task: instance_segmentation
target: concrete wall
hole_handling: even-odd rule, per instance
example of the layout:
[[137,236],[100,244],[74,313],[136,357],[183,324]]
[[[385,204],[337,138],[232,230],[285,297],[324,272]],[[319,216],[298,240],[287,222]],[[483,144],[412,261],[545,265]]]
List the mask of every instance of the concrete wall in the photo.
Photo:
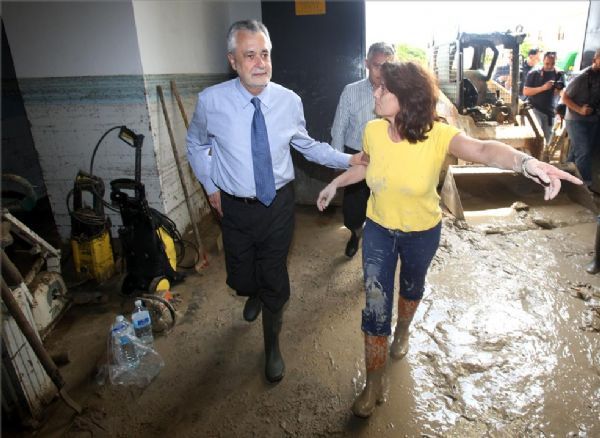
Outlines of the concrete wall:
[[[182,232],[188,221],[188,211],[174,154],[175,146],[181,165],[181,171],[190,196],[195,220],[209,211],[201,188],[187,163],[185,139],[186,129],[183,117],[171,88],[172,80],[181,99],[187,119],[191,120],[199,92],[206,87],[229,78],[229,69],[226,58],[226,33],[231,23],[242,18],[260,18],[260,3],[248,1],[238,2],[209,1],[197,2],[152,2],[141,0],[133,4],[145,82],[147,103],[152,129],[152,136],[161,186],[168,195],[163,198],[164,209]],[[173,135],[173,144],[170,138],[165,118],[157,92],[157,86],[161,86]]]
[[[186,180],[192,189],[195,205],[206,211],[199,186],[188,170],[185,158],[185,128],[175,100],[169,90],[170,81],[175,80],[190,119],[198,93],[204,87],[227,78],[229,73],[225,58],[225,32],[232,21],[247,17],[260,18],[260,1],[229,2],[141,1],[129,2],[2,2],[2,15],[19,83],[59,233],[65,238],[70,235],[70,222],[65,201],[78,169],[88,170],[93,149],[104,132],[113,126],[124,125],[145,136],[142,158],[142,177],[151,207],[166,213],[183,232],[189,221],[164,117],[156,93],[156,85],[163,86],[178,152],[185,167]],[[118,139],[116,131],[107,136],[100,146],[94,164],[94,173],[103,179],[107,187],[112,179],[133,176],[134,150]],[[121,223],[118,214],[110,213],[114,224]]]
[[[162,209],[148,113],[145,101],[141,62],[135,29],[132,4],[125,2],[9,2],[3,4],[2,12],[9,44],[11,48],[16,72],[56,223],[61,235],[66,238],[70,232],[70,220],[66,205],[66,198],[79,169],[89,170],[91,156],[94,146],[106,130],[117,125],[124,125],[147,136],[142,162],[151,206]],[[102,178],[107,186],[111,179],[132,175],[133,165],[133,150],[119,140],[116,133],[109,135],[100,146],[94,166],[94,173]],[[112,214],[113,223],[120,223],[118,215]]]
[[14,61],[16,73],[20,77],[35,78],[77,76],[130,75],[143,73],[136,37],[132,5],[128,2],[9,2],[2,2],[2,13]]

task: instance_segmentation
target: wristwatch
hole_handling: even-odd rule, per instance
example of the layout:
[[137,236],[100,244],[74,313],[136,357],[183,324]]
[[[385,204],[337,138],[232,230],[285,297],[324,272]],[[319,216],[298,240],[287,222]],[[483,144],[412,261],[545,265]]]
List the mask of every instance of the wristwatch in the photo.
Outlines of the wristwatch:
[[536,175],[530,173],[527,169],[526,163],[531,160],[536,159],[533,157],[528,155],[524,155],[521,161],[520,166],[520,173],[527,177],[534,178],[536,178]]

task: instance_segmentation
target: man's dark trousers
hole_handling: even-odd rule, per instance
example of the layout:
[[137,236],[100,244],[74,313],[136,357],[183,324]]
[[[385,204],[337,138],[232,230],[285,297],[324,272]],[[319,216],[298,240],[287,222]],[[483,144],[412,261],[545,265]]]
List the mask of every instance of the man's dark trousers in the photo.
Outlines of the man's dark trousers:
[[221,198],[223,212],[222,229],[227,275],[227,284],[241,296],[251,296],[258,295],[265,306],[272,312],[278,312],[289,299],[290,287],[287,266],[287,259],[294,229],[294,197],[293,184],[289,183],[280,189],[271,205],[267,207],[258,201],[238,199],[223,192]]
[[[350,231],[356,231],[361,229],[366,219],[366,208],[368,199],[371,191],[364,180],[360,182],[346,187],[345,186],[343,200],[343,212],[344,224]],[[344,148],[344,152],[350,154],[355,154],[361,152],[346,146]]]

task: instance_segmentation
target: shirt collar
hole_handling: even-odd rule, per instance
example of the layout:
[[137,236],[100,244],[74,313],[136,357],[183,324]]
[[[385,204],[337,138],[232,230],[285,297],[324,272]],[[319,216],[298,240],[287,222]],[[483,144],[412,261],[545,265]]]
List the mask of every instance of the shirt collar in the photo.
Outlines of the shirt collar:
[[248,91],[241,83],[239,77],[237,77],[234,84],[241,97],[243,103],[242,104],[244,109],[247,105],[252,105],[251,98],[258,97],[261,102],[264,106],[268,108],[271,102],[271,81],[267,85],[259,95],[255,96]]

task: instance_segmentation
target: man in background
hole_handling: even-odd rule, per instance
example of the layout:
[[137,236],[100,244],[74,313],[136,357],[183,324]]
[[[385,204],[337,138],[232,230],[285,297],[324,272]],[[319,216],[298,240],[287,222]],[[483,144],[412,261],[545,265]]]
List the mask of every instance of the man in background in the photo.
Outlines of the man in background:
[[528,75],[531,70],[540,62],[541,53],[539,48],[533,48],[529,50],[527,58],[523,60],[521,67],[520,75],[519,94],[521,100],[527,100],[527,97],[523,93],[524,86]]
[[562,101],[566,104],[567,108],[565,119],[566,127],[570,141],[570,148],[567,160],[575,163],[585,183],[590,187],[592,186],[592,157],[597,154],[600,147],[600,49],[596,49],[592,64],[571,80],[562,95]]
[[[335,149],[351,154],[356,154],[362,150],[362,138],[365,124],[376,117],[374,110],[374,90],[381,86],[380,68],[383,63],[394,59],[395,51],[394,47],[383,42],[376,42],[369,47],[365,64],[368,71],[368,78],[346,85],[340,97],[331,131],[332,139],[332,145]],[[345,249],[346,256],[353,257],[357,251],[362,230],[366,217],[366,207],[370,192],[364,180],[345,188],[343,198],[343,209],[344,225],[350,230],[351,234]]]
[[528,74],[523,91],[529,102],[544,134],[546,145],[549,141],[551,136],[554,123],[555,109],[560,92],[564,87],[564,79],[563,74],[555,69],[556,56],[556,52],[546,52],[544,55],[542,68],[533,70]]

